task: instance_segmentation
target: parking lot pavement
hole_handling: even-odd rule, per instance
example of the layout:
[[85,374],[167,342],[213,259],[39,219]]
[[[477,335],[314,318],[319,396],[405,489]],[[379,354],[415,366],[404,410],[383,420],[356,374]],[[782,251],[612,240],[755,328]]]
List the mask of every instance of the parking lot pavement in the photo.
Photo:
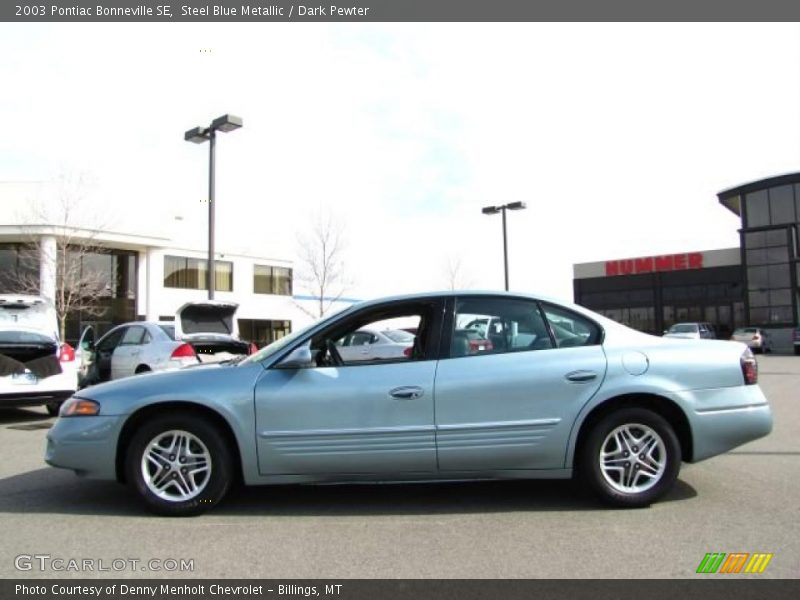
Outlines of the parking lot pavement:
[[[762,386],[773,407],[776,427],[770,436],[696,465],[684,465],[677,487],[667,499],[645,510],[609,510],[585,495],[571,482],[498,482],[431,485],[272,487],[240,489],[212,512],[198,518],[168,519],[149,516],[125,488],[117,483],[85,481],[68,472],[47,467],[42,460],[46,429],[52,422],[42,409],[0,411],[0,540],[0,577],[83,577],[90,576],[189,577],[346,578],[691,577],[707,552],[762,552],[775,554],[762,577],[798,577],[800,573],[800,356],[759,356]],[[17,571],[14,558],[21,555],[48,555],[52,558],[89,559],[112,570],[99,573],[52,571]],[[113,571],[112,560],[193,559],[193,571],[142,571],[140,562],[134,570]]]

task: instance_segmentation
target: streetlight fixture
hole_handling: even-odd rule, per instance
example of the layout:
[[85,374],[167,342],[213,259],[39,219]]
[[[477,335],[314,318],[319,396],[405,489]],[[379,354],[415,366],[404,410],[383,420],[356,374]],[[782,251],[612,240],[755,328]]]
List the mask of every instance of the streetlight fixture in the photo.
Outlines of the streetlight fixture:
[[503,244],[504,260],[505,290],[509,291],[508,253],[507,242],[506,210],[521,210],[526,208],[526,203],[519,201],[497,206],[488,206],[482,208],[482,213],[486,215],[491,215],[501,213],[502,217]]
[[208,127],[195,127],[185,132],[184,137],[185,141],[199,144],[206,141],[210,142],[209,165],[209,217],[208,236],[207,287],[209,300],[214,299],[215,277],[214,250],[215,228],[215,155],[216,131],[229,132],[242,127],[243,123],[241,118],[230,114],[226,114],[214,119]]

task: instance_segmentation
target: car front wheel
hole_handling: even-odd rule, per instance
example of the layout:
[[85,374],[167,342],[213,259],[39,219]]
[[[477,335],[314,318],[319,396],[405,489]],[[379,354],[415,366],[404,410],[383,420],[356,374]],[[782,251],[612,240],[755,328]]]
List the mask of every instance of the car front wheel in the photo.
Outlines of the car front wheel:
[[679,473],[681,457],[680,445],[672,427],[663,417],[647,409],[629,408],[613,412],[598,422],[590,432],[580,456],[579,470],[590,487],[605,501],[616,506],[632,508],[647,506],[667,493],[673,485]]
[[222,499],[232,483],[233,465],[231,453],[224,437],[215,426],[201,416],[187,413],[158,417],[146,422],[133,436],[126,457],[126,476],[150,511],[167,516],[184,516],[197,515],[214,506]]

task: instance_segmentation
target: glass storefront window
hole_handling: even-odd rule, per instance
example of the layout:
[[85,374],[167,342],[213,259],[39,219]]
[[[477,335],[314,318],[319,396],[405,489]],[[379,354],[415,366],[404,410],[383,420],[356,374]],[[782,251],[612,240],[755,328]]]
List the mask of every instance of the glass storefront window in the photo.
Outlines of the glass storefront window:
[[762,231],[757,232],[749,232],[745,234],[745,246],[747,249],[762,248],[766,246],[766,232]]
[[767,267],[769,271],[769,287],[772,288],[790,287],[790,279],[789,264],[779,264],[777,265],[771,265]]
[[292,295],[292,270],[288,268],[262,265],[254,265],[254,292],[264,294]]
[[[164,287],[184,289],[192,289],[203,290],[207,289],[207,261],[203,259],[175,256],[164,256]],[[232,262],[215,260],[214,264],[215,270],[214,288],[219,291],[233,291],[233,266]]]
[[788,185],[769,189],[770,221],[773,225],[792,223],[796,221],[795,214],[795,209],[794,186]]
[[769,305],[769,296],[768,292],[764,291],[752,291],[748,293],[749,303],[751,308],[756,307],[761,307]]
[[745,195],[746,207],[746,218],[747,220],[746,227],[751,228],[755,227],[766,226],[770,224],[768,196],[767,189],[755,192]]
[[749,289],[767,289],[769,286],[768,267],[748,267],[747,271],[748,285]]
[[785,246],[787,242],[787,237],[786,228],[775,229],[766,231],[766,246]]

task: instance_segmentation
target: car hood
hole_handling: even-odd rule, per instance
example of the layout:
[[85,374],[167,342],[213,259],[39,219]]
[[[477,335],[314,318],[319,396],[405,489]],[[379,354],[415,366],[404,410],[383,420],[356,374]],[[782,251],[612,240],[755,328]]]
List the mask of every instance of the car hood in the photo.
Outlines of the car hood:
[[253,387],[258,376],[264,372],[264,367],[259,363],[235,364],[222,362],[195,366],[190,368],[168,371],[147,373],[99,384],[78,391],[75,396],[100,403],[100,414],[104,416],[126,415],[136,411],[143,406],[164,402],[194,402],[210,406],[228,403],[235,401],[252,404]]
[[238,307],[238,303],[209,300],[208,301],[187,303],[180,307],[176,313],[175,324],[175,333],[176,339],[190,339],[199,337],[220,339],[233,338],[238,339],[238,326],[234,317]]

